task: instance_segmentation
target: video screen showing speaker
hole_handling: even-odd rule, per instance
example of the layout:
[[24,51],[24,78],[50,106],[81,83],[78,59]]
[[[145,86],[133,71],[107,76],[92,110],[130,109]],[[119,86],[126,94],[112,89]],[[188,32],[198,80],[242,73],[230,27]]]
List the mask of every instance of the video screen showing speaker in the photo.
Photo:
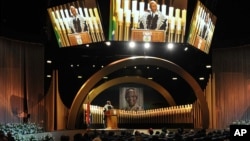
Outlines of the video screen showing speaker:
[[132,41],[155,42],[165,42],[180,43],[184,43],[184,39],[186,30],[187,0],[160,0],[156,1],[152,0],[111,0],[110,16],[109,29],[109,40],[118,41]]
[[47,9],[55,34],[59,47],[67,47],[74,46],[91,43],[105,41],[101,19],[96,0],[78,0],[76,1],[59,5],[48,8]]
[[211,44],[215,28],[215,26],[217,18],[207,7],[198,0],[193,14],[192,17],[189,31],[187,41],[187,43],[195,47],[208,54],[210,49]]

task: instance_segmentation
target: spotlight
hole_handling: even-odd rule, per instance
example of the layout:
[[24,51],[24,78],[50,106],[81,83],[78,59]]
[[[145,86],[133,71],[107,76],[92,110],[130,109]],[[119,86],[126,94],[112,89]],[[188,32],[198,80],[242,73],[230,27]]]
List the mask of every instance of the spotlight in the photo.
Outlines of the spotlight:
[[200,77],[199,80],[205,80],[205,78],[204,77]]
[[173,77],[172,80],[177,80],[178,78],[177,77]]
[[111,44],[111,42],[108,41],[104,43],[107,45],[108,46],[112,45]]
[[77,78],[80,79],[83,77],[80,75],[78,75]]
[[50,64],[53,62],[51,60],[47,60],[47,63]]
[[206,68],[211,68],[213,66],[209,65],[206,65]]
[[135,46],[135,42],[131,41],[130,43],[129,41],[129,46],[130,48],[134,48]]
[[187,51],[188,49],[188,47],[186,47],[185,46],[184,51]]
[[173,43],[169,43],[167,46],[168,49],[173,49],[174,45]]
[[150,43],[145,43],[144,46],[145,49],[148,49],[150,47]]

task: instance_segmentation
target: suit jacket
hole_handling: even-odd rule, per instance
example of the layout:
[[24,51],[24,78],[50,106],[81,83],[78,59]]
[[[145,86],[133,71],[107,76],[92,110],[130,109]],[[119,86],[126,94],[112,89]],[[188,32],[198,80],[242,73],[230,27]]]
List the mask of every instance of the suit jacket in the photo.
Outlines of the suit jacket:
[[152,13],[151,11],[148,11],[140,18],[139,23],[139,28],[142,29],[160,30],[166,30],[167,26],[167,17],[164,15],[159,11],[158,11],[153,14]]

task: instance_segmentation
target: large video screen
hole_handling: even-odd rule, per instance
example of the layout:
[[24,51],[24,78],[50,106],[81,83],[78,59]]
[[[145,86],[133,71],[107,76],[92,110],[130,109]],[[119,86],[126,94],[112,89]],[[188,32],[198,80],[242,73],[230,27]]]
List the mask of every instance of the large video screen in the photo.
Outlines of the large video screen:
[[104,41],[105,40],[101,19],[97,5],[96,0],[78,0],[73,2],[51,7],[47,9],[55,34],[59,47],[67,47],[74,46],[91,43]]
[[196,6],[191,20],[190,29],[188,35],[187,43],[188,43],[193,46],[208,54],[210,49],[211,44],[213,35],[214,34],[215,26],[217,18],[213,13],[198,0]]
[[156,1],[152,0],[111,0],[109,32],[109,40],[120,41],[132,41],[155,42],[163,42],[184,43],[184,39],[186,30],[187,0],[160,0]]

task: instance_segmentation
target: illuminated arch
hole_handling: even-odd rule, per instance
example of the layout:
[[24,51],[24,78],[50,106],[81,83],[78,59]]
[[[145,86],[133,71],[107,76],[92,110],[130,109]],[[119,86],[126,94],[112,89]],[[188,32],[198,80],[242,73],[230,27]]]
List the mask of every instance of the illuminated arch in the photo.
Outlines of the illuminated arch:
[[143,84],[152,88],[159,92],[165,99],[168,103],[171,106],[175,106],[176,104],[174,100],[168,91],[163,87],[157,83],[151,80],[149,80],[145,78],[134,76],[127,76],[123,77],[119,77],[108,81],[93,89],[92,90],[88,95],[88,99],[87,97],[83,102],[84,103],[90,102],[94,100],[96,96],[102,92],[106,89],[119,84],[131,82],[141,84]]
[[94,88],[95,84],[99,82],[103,77],[115,71],[124,67],[125,66],[146,65],[156,65],[174,72],[184,79],[191,87],[193,90],[197,98],[200,105],[202,118],[202,127],[204,128],[208,128],[209,126],[209,112],[207,102],[203,94],[203,92],[201,88],[195,79],[186,71],[182,68],[176,64],[170,61],[161,58],[148,56],[138,56],[134,57],[130,57],[118,60],[111,63],[91,76],[82,86],[75,97],[70,109],[69,114],[67,128],[70,129],[75,129],[77,117],[79,117],[79,111],[81,110],[83,102],[91,90]]

